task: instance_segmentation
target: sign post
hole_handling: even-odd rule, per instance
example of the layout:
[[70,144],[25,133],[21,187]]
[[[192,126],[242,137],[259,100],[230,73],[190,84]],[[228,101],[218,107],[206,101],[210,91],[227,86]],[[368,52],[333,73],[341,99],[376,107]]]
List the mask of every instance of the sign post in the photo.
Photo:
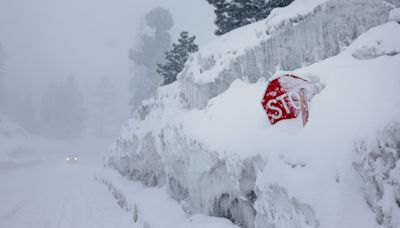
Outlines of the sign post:
[[311,86],[308,81],[299,77],[292,75],[282,75],[270,81],[266,90],[262,103],[263,106],[271,123],[273,125],[282,120],[295,119],[301,112],[304,127],[308,120],[308,94],[311,90]]
[[303,127],[305,126],[308,121],[309,112],[308,111],[308,101],[306,96],[305,89],[303,88],[301,88],[300,91],[301,109],[302,119],[303,123]]

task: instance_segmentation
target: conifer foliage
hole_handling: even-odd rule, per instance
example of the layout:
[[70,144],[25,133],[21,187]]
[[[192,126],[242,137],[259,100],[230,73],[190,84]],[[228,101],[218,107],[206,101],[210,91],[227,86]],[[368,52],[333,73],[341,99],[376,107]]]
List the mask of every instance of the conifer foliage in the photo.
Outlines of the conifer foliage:
[[157,72],[163,77],[162,85],[166,85],[176,81],[178,75],[183,69],[185,63],[189,57],[190,53],[198,52],[198,46],[195,42],[196,37],[192,36],[190,37],[188,32],[181,32],[179,40],[178,38],[178,43],[173,43],[173,46],[171,50],[165,53],[165,57],[166,63],[157,65]]
[[283,7],[288,5],[294,0],[207,0],[207,2],[215,7],[216,18],[215,22],[217,29],[215,32],[216,35],[221,35],[226,33],[232,30],[240,27],[266,18],[274,8],[279,7]]
[[168,9],[158,7],[150,10],[144,17],[144,24],[140,25],[138,33],[140,34],[137,45],[129,51],[129,58],[134,62],[134,73],[129,86],[129,90],[131,91],[132,95],[130,102],[133,111],[135,111],[140,105],[142,101],[154,95],[162,80],[160,76],[157,72],[157,63],[164,63],[164,54],[171,46],[171,40],[170,31],[173,26],[173,18]]

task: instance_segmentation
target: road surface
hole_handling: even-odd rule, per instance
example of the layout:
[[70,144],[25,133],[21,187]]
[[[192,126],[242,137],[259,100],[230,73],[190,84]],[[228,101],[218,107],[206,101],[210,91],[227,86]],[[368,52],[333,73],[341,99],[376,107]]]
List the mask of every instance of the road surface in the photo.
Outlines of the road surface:
[[[132,220],[126,212],[120,209],[113,196],[104,185],[97,182],[94,177],[94,173],[100,163],[101,154],[107,149],[107,143],[71,141],[73,142],[60,142],[47,145],[42,142],[33,151],[23,147],[20,148],[22,154],[32,152],[39,156],[40,160],[21,163],[0,162],[0,227],[9,228],[87,228],[134,227]],[[65,155],[72,152],[79,154],[80,160],[77,164],[66,164]]]

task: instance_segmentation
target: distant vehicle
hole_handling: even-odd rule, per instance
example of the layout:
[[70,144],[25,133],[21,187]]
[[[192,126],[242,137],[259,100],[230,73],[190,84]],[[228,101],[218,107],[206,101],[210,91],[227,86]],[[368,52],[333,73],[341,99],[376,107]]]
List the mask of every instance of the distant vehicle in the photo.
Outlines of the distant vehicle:
[[71,155],[67,155],[66,158],[66,162],[69,163],[77,163],[79,159],[77,155],[73,154],[69,154]]

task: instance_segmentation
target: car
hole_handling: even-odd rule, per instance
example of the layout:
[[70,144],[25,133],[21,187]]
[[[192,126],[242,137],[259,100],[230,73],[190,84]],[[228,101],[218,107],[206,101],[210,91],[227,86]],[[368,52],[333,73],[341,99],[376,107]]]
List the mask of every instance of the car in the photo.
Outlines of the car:
[[65,157],[67,163],[77,163],[79,160],[78,156],[75,154],[69,154],[71,155],[67,155],[66,158]]

